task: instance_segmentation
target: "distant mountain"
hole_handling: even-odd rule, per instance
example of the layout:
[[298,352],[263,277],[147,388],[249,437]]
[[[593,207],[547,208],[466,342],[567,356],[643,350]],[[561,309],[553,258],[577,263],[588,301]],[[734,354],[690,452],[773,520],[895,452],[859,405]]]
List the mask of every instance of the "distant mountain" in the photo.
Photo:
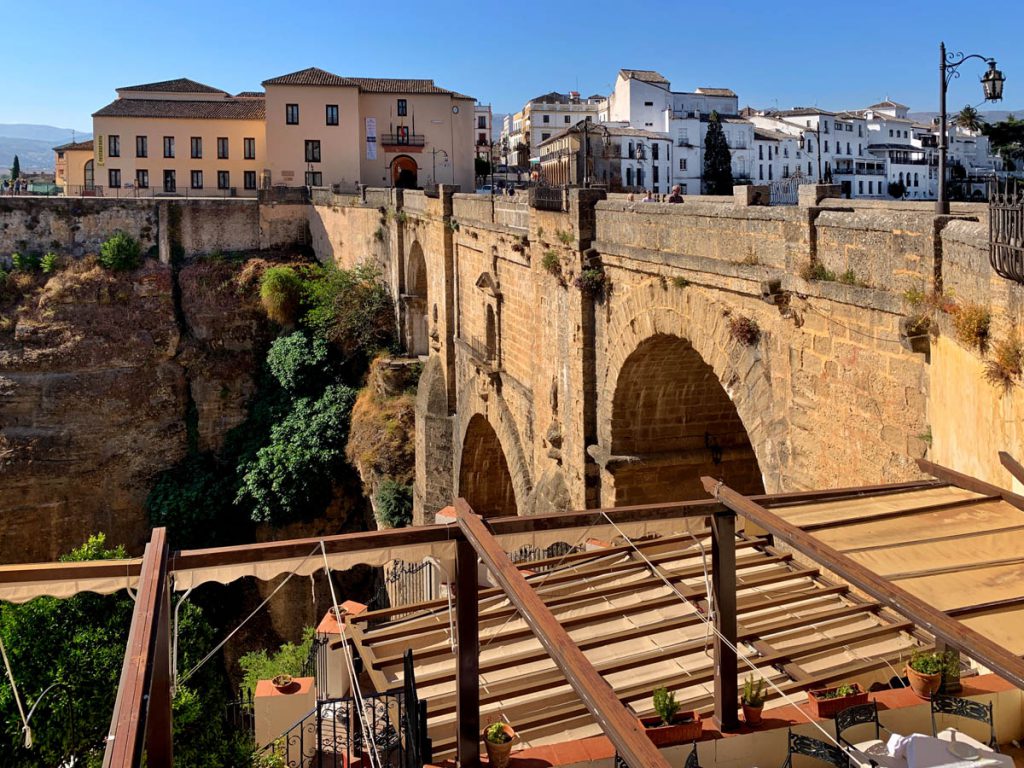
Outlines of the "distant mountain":
[[28,124],[6,124],[0,123],[0,137],[16,139],[27,139],[44,141],[56,144],[70,142],[73,134],[80,140],[90,135],[90,131],[76,130],[46,125]]
[[52,171],[54,167],[53,147],[74,140],[80,141],[90,138],[89,132],[44,125],[20,124],[0,124],[0,173],[5,175],[12,165],[14,156],[18,156],[21,169],[25,171]]

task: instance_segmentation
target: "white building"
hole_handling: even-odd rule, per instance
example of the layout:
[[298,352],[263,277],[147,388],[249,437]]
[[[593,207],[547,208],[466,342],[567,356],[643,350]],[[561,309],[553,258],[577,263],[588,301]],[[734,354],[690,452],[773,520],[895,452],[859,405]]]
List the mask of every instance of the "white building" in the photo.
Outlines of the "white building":
[[540,162],[537,150],[541,143],[562,132],[588,117],[596,121],[600,104],[604,98],[600,96],[582,98],[578,92],[571,91],[567,93],[552,92],[530,99],[520,112],[505,117],[500,139],[501,143],[507,142],[510,151],[509,164],[525,167],[530,163]]
[[718,113],[732,156],[733,177],[737,180],[751,179],[754,167],[754,144],[753,125],[739,117],[738,97],[731,89],[702,87],[692,92],[675,92],[666,78],[654,70],[621,69],[618,74],[613,91],[601,104],[597,119],[603,122],[624,124],[636,129],[667,133],[672,141],[672,179],[661,183],[663,193],[678,183],[686,194],[700,194],[704,146],[708,120],[712,112]]
[[476,148],[476,155],[479,157],[487,158],[489,154],[492,141],[492,113],[491,106],[482,104],[477,102],[474,109],[474,144]]

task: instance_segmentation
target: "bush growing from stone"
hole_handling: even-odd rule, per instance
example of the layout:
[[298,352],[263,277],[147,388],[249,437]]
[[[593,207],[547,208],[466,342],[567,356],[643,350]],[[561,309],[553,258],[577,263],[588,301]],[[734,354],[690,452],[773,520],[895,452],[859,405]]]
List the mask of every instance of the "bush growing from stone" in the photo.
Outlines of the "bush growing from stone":
[[385,526],[389,528],[396,528],[405,527],[412,524],[413,497],[411,485],[401,483],[387,477],[380,485],[375,496],[377,518]]
[[141,250],[138,241],[123,232],[117,232],[101,245],[98,261],[105,268],[112,271],[127,271],[137,268],[141,262]]
[[56,272],[59,266],[59,260],[57,255],[51,252],[49,252],[42,257],[41,264],[41,269],[43,273],[49,275]]
[[261,302],[269,318],[280,325],[291,326],[296,322],[301,307],[304,290],[303,282],[296,270],[286,266],[279,266],[268,269],[262,277],[260,288]]
[[23,254],[16,252],[11,257],[13,270],[23,272],[32,272],[38,270],[40,266],[40,257],[36,254]]

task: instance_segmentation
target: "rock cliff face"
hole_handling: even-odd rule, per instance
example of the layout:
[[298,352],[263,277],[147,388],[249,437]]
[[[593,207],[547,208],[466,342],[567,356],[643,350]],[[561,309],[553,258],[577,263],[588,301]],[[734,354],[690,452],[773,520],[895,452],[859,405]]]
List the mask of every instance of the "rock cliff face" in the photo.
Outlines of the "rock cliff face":
[[217,447],[225,432],[245,418],[245,404],[254,387],[254,369],[268,334],[253,289],[234,279],[238,265],[205,261],[183,268],[176,277],[171,268],[149,260],[133,274],[111,274],[87,259],[73,264],[41,284],[29,288],[17,304],[0,304],[7,321],[0,328],[0,563],[53,559],[97,530],[108,532],[109,540],[139,552],[148,532],[143,505],[154,476],[179,460],[187,452],[190,419],[194,420],[199,448]]

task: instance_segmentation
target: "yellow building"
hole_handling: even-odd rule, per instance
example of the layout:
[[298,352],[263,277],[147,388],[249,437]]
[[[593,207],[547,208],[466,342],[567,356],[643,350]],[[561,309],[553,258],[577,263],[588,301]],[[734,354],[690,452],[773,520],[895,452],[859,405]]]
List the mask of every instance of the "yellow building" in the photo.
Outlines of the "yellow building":
[[66,195],[88,193],[94,185],[94,143],[92,139],[84,141],[72,142],[55,147],[55,184],[63,190]]
[[191,80],[181,79],[117,88],[118,99],[93,114],[94,148],[94,183],[104,195],[143,193],[186,194],[190,196],[256,196],[261,171],[267,166],[263,93],[247,92],[232,96],[221,90]]
[[474,98],[435,86],[433,80],[342,77],[314,67],[264,81],[266,92],[266,129],[270,185],[353,187],[358,181],[364,185],[414,187],[438,183],[454,183],[466,190],[473,190],[475,149]]

